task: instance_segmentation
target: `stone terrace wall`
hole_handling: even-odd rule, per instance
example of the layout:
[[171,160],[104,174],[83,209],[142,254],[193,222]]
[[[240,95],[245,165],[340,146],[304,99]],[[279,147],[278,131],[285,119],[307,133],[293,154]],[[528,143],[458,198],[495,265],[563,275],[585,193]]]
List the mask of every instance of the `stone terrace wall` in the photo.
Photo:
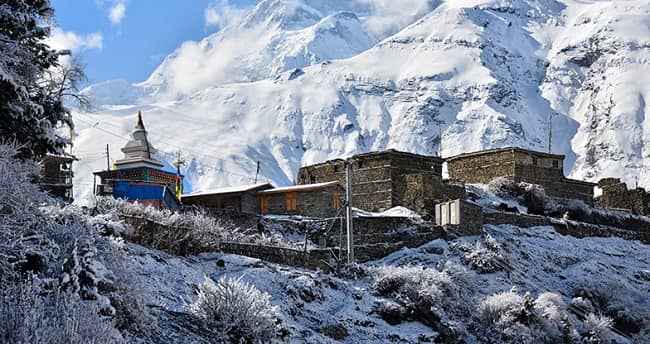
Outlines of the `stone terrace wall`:
[[530,227],[551,225],[551,221],[548,217],[532,215],[510,213],[502,212],[485,212],[483,218],[485,224],[497,225],[510,224],[523,228]]
[[556,231],[564,235],[569,235],[580,238],[587,237],[619,237],[628,240],[638,240],[646,244],[650,244],[650,230],[643,231],[631,230],[627,230],[609,226],[592,224],[581,222],[570,221],[554,220],[552,224]]
[[289,248],[245,243],[225,242],[217,242],[207,243],[198,238],[182,237],[174,242],[174,246],[162,245],[160,243],[168,242],[166,238],[161,238],[162,233],[186,233],[190,229],[183,228],[169,227],[144,218],[134,217],[125,217],[126,222],[134,228],[134,234],[126,239],[139,244],[161,250],[171,254],[183,256],[194,255],[205,252],[221,252],[240,255],[286,265],[331,271],[331,267],[336,267],[336,257],[338,253],[337,249],[320,249],[298,250]]

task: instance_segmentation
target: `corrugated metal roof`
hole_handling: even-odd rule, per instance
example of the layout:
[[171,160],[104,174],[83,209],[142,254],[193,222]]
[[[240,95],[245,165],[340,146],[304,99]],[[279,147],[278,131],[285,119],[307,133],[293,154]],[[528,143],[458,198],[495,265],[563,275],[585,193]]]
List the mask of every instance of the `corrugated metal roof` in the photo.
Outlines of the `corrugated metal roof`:
[[182,196],[183,197],[189,197],[209,195],[222,194],[238,193],[250,191],[253,191],[260,188],[267,187],[272,187],[272,185],[268,183],[263,183],[259,184],[256,184],[237,186],[224,187],[212,189],[202,190],[198,190]]
[[330,187],[337,186],[343,188],[339,182],[335,181],[330,182],[311,184],[298,185],[283,187],[264,190],[257,193],[261,194],[269,194],[291,192],[296,192],[315,191],[325,189]]

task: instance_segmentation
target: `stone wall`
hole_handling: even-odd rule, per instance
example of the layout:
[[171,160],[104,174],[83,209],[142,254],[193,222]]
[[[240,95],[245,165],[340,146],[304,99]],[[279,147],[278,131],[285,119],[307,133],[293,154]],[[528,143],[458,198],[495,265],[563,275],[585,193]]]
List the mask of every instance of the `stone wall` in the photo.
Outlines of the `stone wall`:
[[650,215],[650,195],[642,188],[628,190],[627,185],[618,178],[607,178],[599,181],[598,185],[602,190],[602,195],[597,199],[596,204],[602,208],[611,208],[625,210],[637,215]]
[[514,179],[515,175],[515,168],[514,153],[509,150],[505,150],[492,153],[493,154],[459,156],[451,158],[447,160],[447,167],[450,178],[453,180],[461,181],[465,183],[477,183],[486,184],[498,177],[504,177]]
[[335,192],[323,190],[325,191],[296,192],[296,210],[288,211],[286,207],[286,193],[275,193],[264,196],[268,199],[268,214],[274,214],[297,215],[320,218],[327,218],[334,217],[338,211],[334,206],[334,200]]
[[[353,206],[364,210],[376,212],[385,210],[397,206],[404,206],[426,214],[426,209],[432,207],[432,199],[439,199],[444,198],[445,189],[442,184],[442,159],[391,150],[362,154],[352,157],[352,200]],[[338,159],[315,165],[303,167],[298,171],[298,184],[305,184],[338,181],[345,186],[345,161]]]
[[627,230],[615,227],[580,222],[555,220],[552,224],[556,231],[564,235],[569,235],[580,238],[587,237],[619,237],[628,240],[638,240],[646,244],[650,244],[650,230],[641,231],[635,230]]
[[484,224],[498,225],[509,224],[520,227],[524,228],[529,227],[542,226],[546,226],[551,224],[551,220],[548,218],[543,216],[520,214],[501,212],[486,212],[483,217],[484,219]]
[[565,178],[563,174],[563,156],[523,150],[516,148],[507,148],[467,154],[449,158],[447,162],[449,174],[452,180],[457,180],[466,183],[479,183],[486,184],[498,177],[503,177],[518,182],[525,182],[542,186],[550,197],[560,198],[579,199],[589,204],[593,203],[594,184]]

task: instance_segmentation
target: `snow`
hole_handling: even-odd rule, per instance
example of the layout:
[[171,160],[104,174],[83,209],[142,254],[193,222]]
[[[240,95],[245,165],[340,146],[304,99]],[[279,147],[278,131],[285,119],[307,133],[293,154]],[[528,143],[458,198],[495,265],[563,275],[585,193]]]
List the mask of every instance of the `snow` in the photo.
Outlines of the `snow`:
[[203,195],[220,194],[233,193],[244,192],[252,190],[269,185],[268,183],[257,183],[259,184],[245,185],[235,186],[219,188],[214,189],[202,190],[198,190],[182,196],[196,196]]
[[420,218],[420,215],[414,211],[402,206],[397,206],[386,210],[382,212],[371,212],[356,208],[353,208],[353,213],[355,216],[374,217],[399,217]]
[[307,190],[323,188],[333,186],[340,186],[340,182],[326,182],[322,183],[319,183],[300,185],[281,187],[260,191],[261,194],[268,193],[282,192],[289,191],[293,191],[298,192]]
[[258,160],[261,164],[261,179],[279,186],[292,185],[301,166],[389,147],[421,154],[450,156],[483,149],[511,146],[548,151],[548,116],[552,113],[553,153],[566,155],[565,175],[594,182],[603,177],[620,177],[630,185],[650,186],[647,145],[650,123],[646,117],[650,94],[647,23],[648,1],[495,1],[481,0],[413,2],[408,11],[395,11],[395,5],[367,1],[263,0],[239,21],[199,42],[188,42],[171,54],[145,82],[132,85],[117,80],[91,86],[85,92],[96,99],[99,113],[74,113],[79,135],[74,147],[81,160],[75,164],[75,198],[82,204],[90,202],[91,171],[100,170],[106,163],[98,157],[108,142],[115,158],[134,122],[136,112],[142,109],[152,143],[161,150],[161,157],[170,161],[179,148],[187,161],[185,190],[200,190],[253,183]]

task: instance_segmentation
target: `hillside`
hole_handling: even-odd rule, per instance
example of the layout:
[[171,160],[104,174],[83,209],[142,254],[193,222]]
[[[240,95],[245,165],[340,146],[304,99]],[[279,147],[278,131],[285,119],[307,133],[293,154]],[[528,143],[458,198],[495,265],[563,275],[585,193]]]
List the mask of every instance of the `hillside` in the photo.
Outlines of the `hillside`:
[[188,189],[250,183],[255,175],[256,161],[261,161],[263,177],[279,185],[291,184],[299,166],[361,152],[389,148],[434,155],[441,149],[443,157],[491,147],[518,146],[547,151],[549,115],[553,118],[552,151],[566,156],[565,173],[592,181],[607,176],[621,177],[631,185],[650,186],[647,164],[648,108],[650,64],[650,5],[645,1],[514,0],[510,1],[413,1],[407,14],[369,1],[263,0],[238,22],[198,42],[187,42],[164,60],[147,81],[131,85],[122,81],[109,81],[89,87],[84,91],[94,99],[99,111],[92,113],[74,113],[80,137],[75,141],[77,200],[87,202],[92,184],[91,172],[106,166],[100,155],[107,143],[111,144],[111,156],[116,158],[141,108],[153,143],[170,163],[178,148],[190,163],[186,170]]

